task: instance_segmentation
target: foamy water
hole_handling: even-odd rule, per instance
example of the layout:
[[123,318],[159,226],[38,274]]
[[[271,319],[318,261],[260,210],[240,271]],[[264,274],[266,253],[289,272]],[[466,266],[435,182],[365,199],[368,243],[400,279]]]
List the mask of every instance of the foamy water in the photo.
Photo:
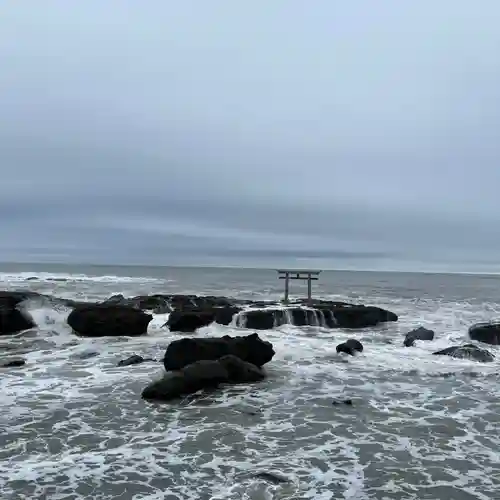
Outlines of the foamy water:
[[[487,347],[497,358],[492,364],[431,355],[436,350],[467,341],[467,329],[472,323],[500,317],[500,301],[495,297],[489,301],[483,290],[458,297],[455,286],[447,298],[445,276],[435,288],[424,280],[400,291],[401,284],[391,284],[391,277],[372,281],[372,289],[357,276],[323,284],[322,298],[350,300],[357,295],[363,302],[385,307],[399,314],[401,321],[358,332],[286,325],[258,335],[274,344],[277,356],[266,366],[268,377],[263,383],[232,387],[188,398],[176,404],[150,404],[139,399],[142,389],[162,372],[161,362],[117,368],[118,361],[134,354],[160,359],[171,339],[180,338],[162,327],[169,315],[155,315],[147,337],[127,339],[83,339],[75,337],[65,322],[69,308],[48,308],[34,302],[25,305],[39,326],[38,330],[0,339],[0,356],[24,356],[27,366],[0,370],[0,490],[3,498],[98,499],[341,499],[496,499],[500,490],[500,438],[498,434],[500,349]],[[134,277],[92,276],[79,272],[62,277],[24,271],[22,276],[11,273],[0,275],[0,289],[26,288],[62,296],[104,298],[113,293],[177,293],[183,286],[173,272],[163,276]],[[217,285],[194,269],[200,292],[242,296],[242,290],[260,297],[277,298],[280,287],[234,271],[233,278],[222,278]],[[406,348],[401,345],[404,333],[418,325],[435,329],[437,340]],[[335,345],[353,336],[363,342],[365,351],[354,358],[336,354]],[[199,336],[243,335],[250,331],[229,326],[212,325],[201,330]],[[352,405],[332,404],[351,398]],[[189,284],[184,291],[191,294],[194,285]],[[260,473],[275,474],[275,480]]]

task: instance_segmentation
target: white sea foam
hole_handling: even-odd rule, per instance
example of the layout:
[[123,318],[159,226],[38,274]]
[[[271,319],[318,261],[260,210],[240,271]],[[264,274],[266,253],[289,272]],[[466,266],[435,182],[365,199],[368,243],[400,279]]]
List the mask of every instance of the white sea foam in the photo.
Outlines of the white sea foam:
[[26,272],[10,273],[0,272],[0,282],[10,283],[43,282],[64,282],[64,281],[76,283],[83,282],[106,283],[153,283],[160,280],[156,278],[133,277],[109,275],[101,275],[91,276],[84,274],[55,273],[41,272],[35,272],[24,271]]
[[[330,330],[320,326],[298,328],[288,324],[258,334],[275,345],[276,357],[266,367],[268,378],[264,383],[227,388],[184,399],[182,403],[159,405],[142,402],[139,394],[148,382],[162,375],[161,362],[118,368],[116,363],[134,353],[160,360],[168,343],[180,336],[163,328],[169,314],[155,315],[146,337],[126,339],[78,339],[65,322],[70,310],[28,302],[25,306],[39,326],[38,331],[0,340],[0,348],[27,358],[25,368],[3,370],[0,379],[0,428],[7,429],[0,453],[0,488],[4,498],[48,498],[59,500],[74,498],[173,499],[336,499],[495,498],[500,482],[494,471],[500,470],[500,439],[495,427],[500,409],[498,394],[500,348],[488,347],[497,357],[491,364],[431,355],[438,349],[467,341],[467,327],[474,322],[492,319],[500,313],[500,304],[397,299],[374,295],[369,302],[398,312],[401,321],[362,331]],[[419,325],[435,329],[437,339],[407,348],[402,346],[403,333]],[[200,330],[198,336],[247,335],[247,329],[213,324]],[[336,344],[353,337],[363,341],[364,352],[354,357],[336,354]],[[353,406],[331,403],[351,398]],[[347,300],[336,293],[332,300]]]

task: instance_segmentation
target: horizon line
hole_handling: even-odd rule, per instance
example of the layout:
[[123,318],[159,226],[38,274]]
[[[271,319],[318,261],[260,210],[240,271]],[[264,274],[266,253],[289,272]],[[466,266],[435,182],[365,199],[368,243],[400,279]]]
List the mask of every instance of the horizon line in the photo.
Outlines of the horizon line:
[[[212,264],[208,265],[198,264],[164,264],[132,263],[117,263],[64,262],[8,261],[0,260],[0,267],[3,265],[18,265],[27,266],[31,265],[40,266],[63,266],[67,267],[76,266],[101,268],[106,267],[129,268],[133,267],[140,268],[149,268],[153,267],[160,268],[189,269],[220,269],[261,270],[277,272],[285,267],[279,267],[239,265],[228,265]],[[347,268],[338,267],[334,268],[325,267],[321,268],[317,267],[305,268],[303,266],[295,268],[286,266],[286,269],[293,271],[299,270],[331,272],[376,273],[401,274],[459,275],[492,276],[500,276],[500,271],[464,271],[442,270],[403,270],[399,269]]]

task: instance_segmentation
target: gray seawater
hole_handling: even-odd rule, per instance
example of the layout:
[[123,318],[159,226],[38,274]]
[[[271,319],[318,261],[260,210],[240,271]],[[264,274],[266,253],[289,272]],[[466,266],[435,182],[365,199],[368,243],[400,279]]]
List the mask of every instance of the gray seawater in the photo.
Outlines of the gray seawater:
[[[0,490],[2,499],[194,499],[267,499],[488,500],[500,498],[500,349],[489,347],[498,359],[489,364],[430,355],[434,350],[467,340],[467,329],[472,323],[500,317],[500,277],[486,276],[323,272],[313,291],[316,297],[355,301],[387,307],[400,315],[400,322],[357,332],[285,326],[259,334],[274,344],[277,354],[267,368],[268,378],[263,383],[220,390],[164,406],[141,401],[140,392],[147,383],[162,373],[158,363],[116,368],[117,361],[135,353],[159,358],[174,335],[160,327],[168,316],[155,315],[148,337],[137,339],[77,339],[64,322],[70,310],[45,308],[33,302],[26,307],[41,327],[12,337],[0,337],[0,357],[22,355],[29,361],[24,368],[0,370]],[[28,289],[58,296],[97,300],[114,294],[177,293],[217,294],[255,299],[281,298],[282,286],[273,270],[187,269],[140,267],[103,267],[0,265],[0,289]],[[436,330],[437,340],[410,348],[402,347],[402,336],[410,329],[420,325]],[[336,344],[352,336],[365,343],[364,354],[348,359],[335,353]],[[201,330],[199,336],[247,333],[231,326],[210,326]],[[292,293],[304,294],[304,287],[293,282]],[[259,475],[262,471],[276,474],[282,481]],[[332,402],[352,398],[352,406]]]

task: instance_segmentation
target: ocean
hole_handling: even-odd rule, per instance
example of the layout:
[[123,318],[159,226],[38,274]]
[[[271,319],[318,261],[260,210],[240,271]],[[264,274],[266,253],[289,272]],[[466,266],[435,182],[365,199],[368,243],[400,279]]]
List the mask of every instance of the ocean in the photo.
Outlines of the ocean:
[[[141,390],[163,372],[161,364],[148,363],[118,368],[116,362],[134,354],[160,359],[170,341],[181,336],[162,327],[169,315],[157,314],[149,325],[149,335],[141,338],[77,338],[65,323],[69,308],[41,306],[35,302],[25,306],[40,327],[17,335],[0,337],[0,358],[23,356],[28,361],[24,367],[0,369],[0,498],[4,499],[222,500],[226,499],[479,500],[500,499],[500,348],[487,346],[497,358],[491,364],[431,355],[436,350],[468,341],[467,330],[472,323],[500,318],[500,276],[324,271],[313,285],[313,297],[381,306],[399,314],[399,321],[357,331],[285,325],[258,334],[275,345],[276,355],[266,367],[267,378],[263,383],[225,388],[165,405],[142,401]],[[157,293],[217,295],[258,300],[281,299],[284,287],[274,270],[0,264],[0,289],[33,291],[81,300],[102,300],[116,293],[128,296]],[[437,339],[407,348],[401,344],[405,333],[419,325],[435,330]],[[360,355],[351,358],[336,353],[335,346],[350,337],[360,339],[366,348]],[[240,328],[213,324],[200,330],[198,336],[242,335],[250,332]],[[292,281],[291,296],[305,296],[306,285]]]

